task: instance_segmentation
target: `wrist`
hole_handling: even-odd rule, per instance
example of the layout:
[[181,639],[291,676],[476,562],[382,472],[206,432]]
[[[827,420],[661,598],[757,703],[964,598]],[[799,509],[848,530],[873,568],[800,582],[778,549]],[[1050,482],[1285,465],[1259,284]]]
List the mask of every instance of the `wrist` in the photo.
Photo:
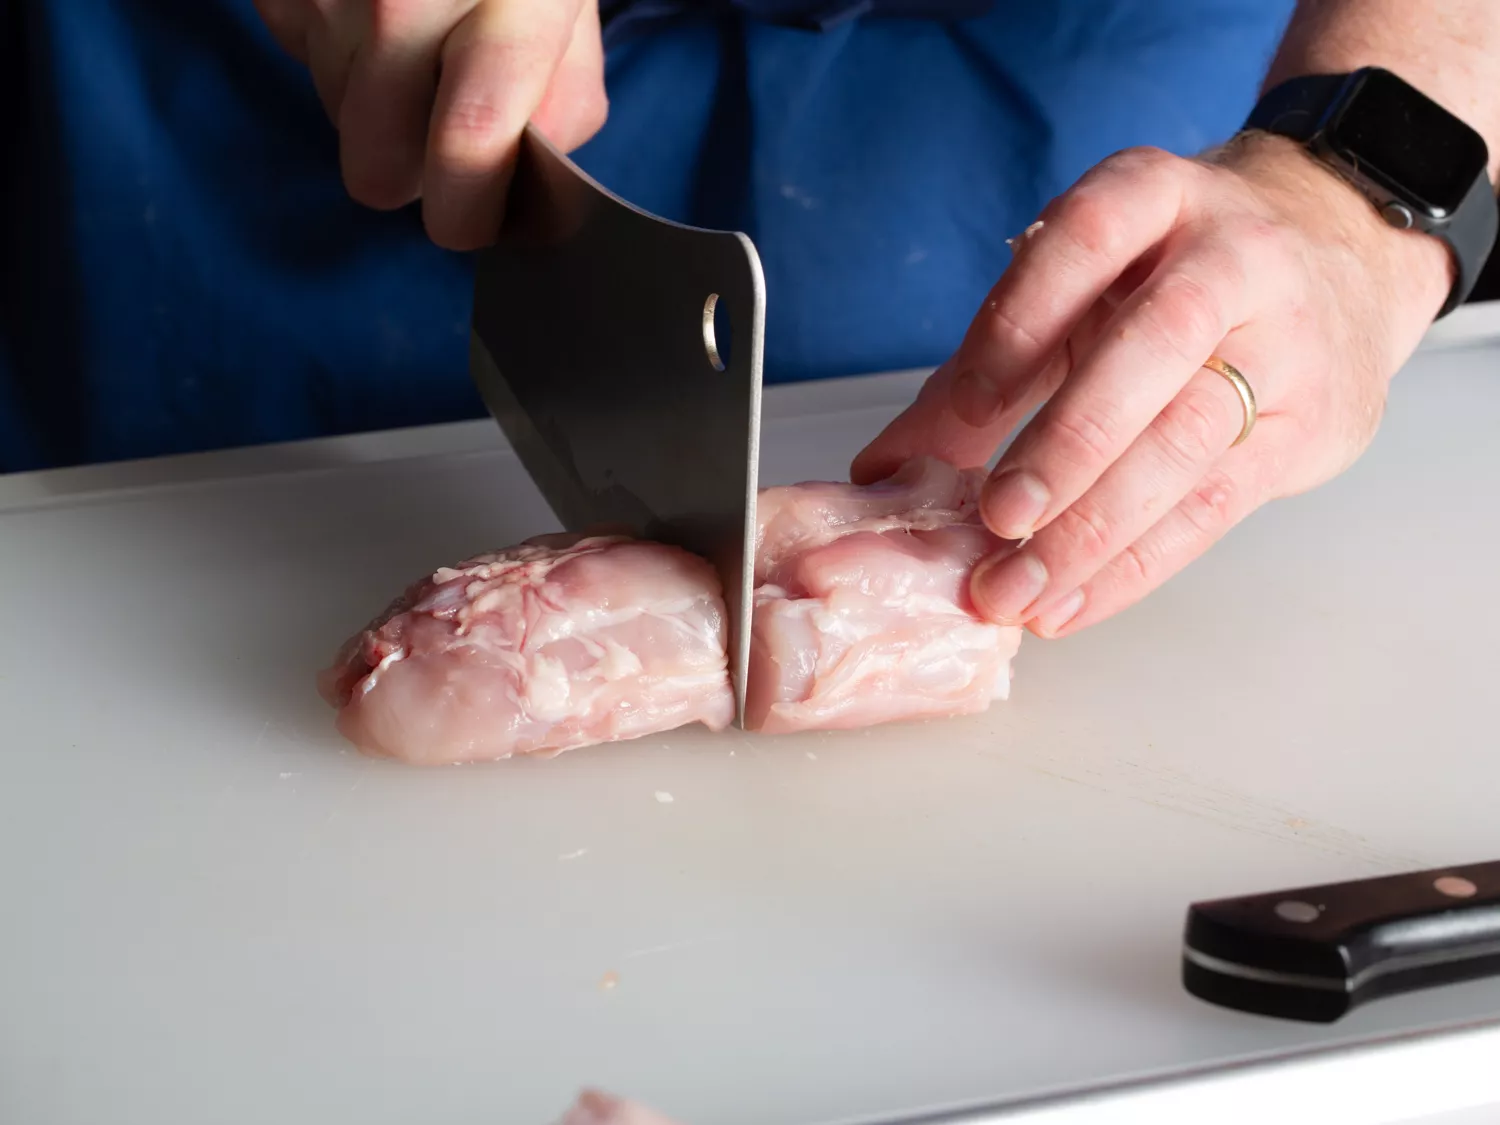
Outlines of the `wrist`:
[[1450,251],[1437,237],[1417,231],[1396,229],[1387,223],[1360,190],[1296,141],[1272,134],[1250,132],[1242,134],[1212,157],[1212,162],[1232,169],[1270,201],[1280,214],[1317,228],[1321,238],[1342,244],[1365,270],[1391,295],[1394,316],[1412,320],[1412,330],[1419,336],[1430,325],[1448,297],[1458,273]]
[[1432,9],[1395,0],[1335,0],[1318,4],[1301,3],[1263,83],[1262,93],[1291,78],[1320,74],[1345,74],[1367,66],[1381,66],[1399,75],[1480,133],[1489,149],[1488,173],[1493,183],[1500,177],[1500,103],[1492,76],[1494,48],[1500,44],[1500,6],[1489,0],[1476,0],[1454,5],[1447,18],[1433,18]]

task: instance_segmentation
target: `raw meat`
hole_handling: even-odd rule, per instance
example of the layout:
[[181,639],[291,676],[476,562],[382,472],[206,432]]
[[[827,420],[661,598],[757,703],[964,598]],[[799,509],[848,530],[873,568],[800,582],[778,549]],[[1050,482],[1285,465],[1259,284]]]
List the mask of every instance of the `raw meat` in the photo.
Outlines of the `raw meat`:
[[593,1091],[585,1091],[566,1115],[556,1125],[675,1125],[666,1118],[639,1105]]
[[423,765],[488,760],[529,753],[551,754],[589,744],[632,738],[700,721],[715,731],[734,721],[734,702],[727,671],[725,609],[718,575],[706,561],[676,548],[618,537],[550,536],[440,570],[414,586],[344,647],[318,684],[325,699],[339,709],[338,730],[365,752]]
[[[412,587],[345,647],[319,681],[323,696],[339,710],[339,731],[366,752],[420,764],[464,762],[562,750],[659,732],[699,721],[716,731],[734,720],[721,585],[709,563],[678,549],[619,536],[549,536],[438,571]],[[888,481],[869,487],[818,482],[766,490],[760,497],[751,670],[745,719],[748,729],[770,732],[842,728],[979,711],[1007,695],[1021,629],[986,623],[973,614],[966,583],[975,561],[1005,545],[982,526],[975,511],[982,474],[929,459],[911,462]]]
[[859,727],[895,720],[979,712],[1009,693],[1011,660],[1019,647],[1022,629],[989,624],[975,616],[967,592],[969,574],[977,560],[1008,545],[985,530],[976,512],[983,470],[960,471],[938,460],[914,460],[888,481],[867,488],[846,484],[807,484],[767,490],[760,496],[755,599],[746,727],[770,732]]

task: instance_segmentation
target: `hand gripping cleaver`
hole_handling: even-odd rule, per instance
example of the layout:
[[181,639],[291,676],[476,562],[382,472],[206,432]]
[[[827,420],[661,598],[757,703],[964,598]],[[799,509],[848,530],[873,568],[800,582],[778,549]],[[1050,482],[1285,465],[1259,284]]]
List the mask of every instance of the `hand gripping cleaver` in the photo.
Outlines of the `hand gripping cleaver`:
[[477,256],[470,354],[470,372],[484,400],[560,522],[570,532],[621,524],[639,536],[684,547],[711,560],[722,576],[728,614],[729,662],[742,719],[748,670],[761,398],[765,291],[759,256],[747,235],[693,228],[657,218],[605,191],[531,127],[522,137],[498,241]]

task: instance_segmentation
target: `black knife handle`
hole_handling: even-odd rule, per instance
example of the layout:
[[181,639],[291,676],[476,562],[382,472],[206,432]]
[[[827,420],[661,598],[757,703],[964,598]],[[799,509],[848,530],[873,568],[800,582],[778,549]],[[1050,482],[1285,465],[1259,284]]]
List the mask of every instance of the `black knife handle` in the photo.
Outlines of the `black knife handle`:
[[1317,1022],[1333,1022],[1357,1006],[1382,996],[1500,974],[1500,860],[1193,904],[1188,911],[1183,950],[1183,984],[1190,993],[1213,1004],[1271,1016]]

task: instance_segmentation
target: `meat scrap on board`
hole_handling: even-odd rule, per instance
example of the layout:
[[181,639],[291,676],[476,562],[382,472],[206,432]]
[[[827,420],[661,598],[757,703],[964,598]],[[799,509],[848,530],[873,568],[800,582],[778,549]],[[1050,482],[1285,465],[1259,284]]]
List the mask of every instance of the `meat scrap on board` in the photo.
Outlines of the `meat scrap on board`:
[[585,1091],[557,1125],[676,1125],[672,1121],[645,1107],[595,1091]]
[[[339,710],[338,729],[366,753],[427,765],[545,754],[665,731],[696,722],[720,731],[735,718],[726,647],[726,615],[719,577],[706,561],[677,548],[618,536],[551,535],[441,569],[415,584],[346,645],[318,681],[323,697]],[[977,712],[1007,696],[1021,629],[981,621],[967,598],[967,579],[977,560],[1005,545],[983,527],[976,512],[982,470],[960,470],[934,459],[920,459],[875,486],[814,482],[765,490],[760,494],[746,728],[774,733],[851,727]]]

